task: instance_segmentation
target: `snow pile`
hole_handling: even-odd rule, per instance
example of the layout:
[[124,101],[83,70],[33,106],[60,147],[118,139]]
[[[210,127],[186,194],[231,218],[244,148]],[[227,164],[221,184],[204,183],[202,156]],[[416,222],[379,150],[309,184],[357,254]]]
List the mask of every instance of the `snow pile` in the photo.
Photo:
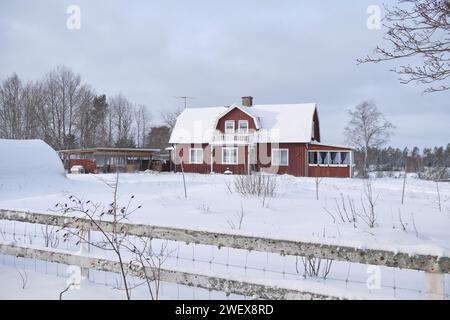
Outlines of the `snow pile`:
[[15,191],[19,190],[24,191],[31,188],[31,191],[36,191],[36,187],[39,187],[41,191],[46,191],[48,187],[52,188],[66,181],[65,173],[63,165],[57,153],[51,147],[41,140],[12,140],[0,139],[0,196],[7,191]]

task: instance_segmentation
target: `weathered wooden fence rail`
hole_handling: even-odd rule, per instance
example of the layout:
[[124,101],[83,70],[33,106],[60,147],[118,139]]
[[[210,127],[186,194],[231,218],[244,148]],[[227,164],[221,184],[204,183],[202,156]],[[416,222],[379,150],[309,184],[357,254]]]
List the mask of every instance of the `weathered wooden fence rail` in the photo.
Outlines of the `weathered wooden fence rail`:
[[[290,299],[319,299],[323,300],[342,299],[348,299],[350,296],[343,291],[339,297],[317,292],[266,285],[262,283],[248,282],[230,278],[220,277],[205,274],[185,272],[172,269],[161,268],[159,271],[159,280],[167,282],[174,283],[206,289],[247,296],[257,297],[261,299],[277,299],[281,300]],[[117,273],[121,272],[120,265],[118,261],[90,256],[76,254],[76,253],[47,248],[43,249],[0,243],[0,253],[13,256],[27,258],[78,266],[85,269],[92,269],[109,272]],[[143,278],[143,272],[139,266],[135,268],[129,268],[129,263],[124,263],[125,268],[130,275]],[[147,266],[147,274],[151,274],[152,270]]]
[[[333,260],[417,270],[433,273],[450,273],[450,258],[427,255],[411,255],[405,253],[371,249],[361,249],[352,247],[278,239],[229,234],[168,227],[163,227],[141,224],[119,223],[118,228],[121,233],[158,239],[168,240],[230,248],[275,253],[283,255],[308,256]],[[0,209],[0,219],[64,227],[98,231],[94,223],[86,219],[36,213],[7,210]],[[105,221],[97,221],[98,225],[105,231],[112,231],[112,223]]]
[[[450,258],[430,255],[411,255],[406,253],[372,249],[361,249],[352,247],[278,239],[202,231],[168,227],[162,227],[142,224],[120,223],[116,226],[120,232],[125,234],[151,238],[223,247],[288,255],[312,257],[363,264],[375,265],[423,271],[426,273],[426,292],[433,296],[444,296],[444,273],[450,273]],[[0,209],[0,220],[7,220],[80,229],[94,231],[98,231],[98,227],[91,220],[80,218]],[[112,231],[113,223],[105,221],[95,221],[106,232]]]

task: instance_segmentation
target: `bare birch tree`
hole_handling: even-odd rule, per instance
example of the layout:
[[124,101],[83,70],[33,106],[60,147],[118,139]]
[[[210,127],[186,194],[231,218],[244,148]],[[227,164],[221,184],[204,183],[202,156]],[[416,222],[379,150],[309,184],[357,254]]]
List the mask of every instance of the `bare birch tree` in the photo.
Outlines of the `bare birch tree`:
[[368,152],[369,148],[375,148],[384,145],[389,139],[395,127],[393,124],[386,120],[383,114],[378,109],[376,105],[373,101],[364,101],[353,110],[349,110],[350,120],[347,126],[344,130],[344,134],[346,137],[348,143],[364,152],[363,165],[362,169],[364,177],[367,177],[368,167]]
[[0,90],[0,122],[1,120],[0,132],[3,137],[13,139],[17,139],[21,137],[21,125],[23,116],[22,113],[21,100],[22,84],[17,74],[13,74],[12,76],[3,81]]
[[134,107],[134,118],[136,129],[136,144],[138,148],[144,148],[146,140],[147,135],[149,130],[150,116],[145,106],[143,105],[139,105]]

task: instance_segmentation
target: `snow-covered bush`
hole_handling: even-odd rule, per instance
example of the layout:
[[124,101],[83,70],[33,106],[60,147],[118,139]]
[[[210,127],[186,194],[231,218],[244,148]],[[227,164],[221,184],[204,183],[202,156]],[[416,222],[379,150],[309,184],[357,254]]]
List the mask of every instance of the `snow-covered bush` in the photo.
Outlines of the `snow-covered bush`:
[[425,180],[435,180],[448,179],[449,177],[449,173],[447,168],[439,167],[425,167],[423,172],[419,173],[419,178]]

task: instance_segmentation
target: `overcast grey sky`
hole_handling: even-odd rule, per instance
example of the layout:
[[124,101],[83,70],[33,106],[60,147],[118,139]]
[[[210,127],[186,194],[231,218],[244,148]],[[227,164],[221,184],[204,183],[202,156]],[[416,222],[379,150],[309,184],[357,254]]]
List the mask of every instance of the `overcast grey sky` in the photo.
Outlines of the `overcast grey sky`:
[[[370,53],[382,40],[383,30],[369,30],[366,25],[368,5],[384,3],[372,0],[345,1],[269,1],[265,0],[215,1],[210,0],[168,1],[114,1],[44,0],[38,1],[0,0],[0,80],[15,72],[23,79],[36,80],[59,64],[70,67],[98,92],[110,95],[122,93],[135,103],[144,104],[157,118],[162,109],[174,109],[183,103],[173,96],[185,95],[197,97],[188,104],[197,107],[227,105],[240,101],[242,95],[253,95],[255,104],[318,102],[322,140],[331,143],[344,143],[342,132],[347,120],[347,109],[366,99],[374,99],[381,110],[398,128],[390,144],[401,147],[445,145],[450,141],[450,92],[422,94],[423,88],[413,85],[407,86],[399,84],[396,74],[389,72],[389,65],[384,64],[356,66],[356,59]],[[69,30],[66,26],[67,8],[72,3],[81,8],[81,29]]]

